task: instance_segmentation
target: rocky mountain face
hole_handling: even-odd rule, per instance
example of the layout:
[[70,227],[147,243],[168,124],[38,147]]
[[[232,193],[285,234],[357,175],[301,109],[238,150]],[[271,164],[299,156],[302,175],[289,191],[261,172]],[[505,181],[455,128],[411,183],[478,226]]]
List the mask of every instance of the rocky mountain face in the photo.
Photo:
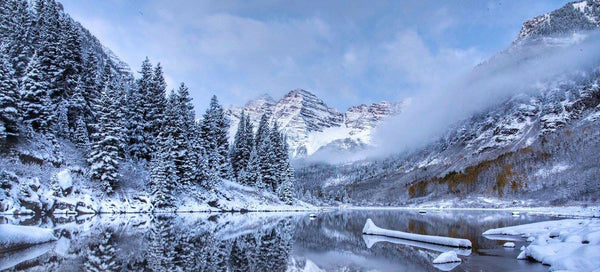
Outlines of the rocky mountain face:
[[249,116],[256,128],[262,114],[269,114],[271,123],[276,122],[287,138],[290,149],[294,157],[303,157],[311,155],[320,150],[331,148],[339,151],[351,149],[369,144],[371,130],[387,117],[400,113],[404,102],[396,103],[384,102],[365,105],[353,106],[343,113],[334,108],[330,107],[322,100],[312,93],[305,90],[296,89],[289,92],[277,102],[267,94],[249,102],[242,107],[234,106],[227,109],[226,113],[231,121],[230,134],[230,139],[233,139],[242,111]]
[[[323,197],[356,204],[377,203],[384,205],[402,205],[421,202],[480,197],[476,205],[496,205],[492,203],[480,203],[486,199],[503,198],[516,199],[530,198],[550,204],[574,200],[597,201],[600,151],[600,62],[571,73],[567,77],[553,78],[533,84],[533,90],[511,96],[488,107],[453,125],[443,137],[422,149],[378,160],[361,161],[345,165],[312,164],[297,166],[298,187],[307,195],[307,199]],[[501,72],[540,56],[537,52],[545,52],[565,48],[575,49],[581,52],[586,39],[597,39],[600,14],[600,0],[570,3],[557,10],[534,18],[525,22],[518,37],[510,48],[476,67],[474,72],[483,71]]]

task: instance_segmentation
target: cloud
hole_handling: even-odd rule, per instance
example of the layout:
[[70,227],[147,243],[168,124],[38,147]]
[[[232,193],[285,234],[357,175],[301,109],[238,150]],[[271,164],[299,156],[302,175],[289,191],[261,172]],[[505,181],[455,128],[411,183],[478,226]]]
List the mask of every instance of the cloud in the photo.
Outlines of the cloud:
[[[524,14],[538,13],[552,5],[532,3],[506,3],[492,13],[481,15],[487,4],[479,1],[465,2],[461,7],[443,2],[411,1],[324,1],[307,4],[303,2],[285,3],[269,0],[248,2],[220,1],[215,2],[184,0],[175,3],[160,0],[100,1],[62,0],[67,10],[136,71],[146,55],[155,63],[162,62],[165,74],[176,84],[182,81],[189,86],[197,111],[204,109],[211,94],[217,94],[224,104],[242,104],[266,91],[276,98],[291,89],[304,88],[314,92],[329,104],[342,110],[354,104],[400,99],[416,93],[416,86],[437,80],[426,75],[438,69],[436,65],[460,61],[468,67],[480,57],[490,54],[489,45],[478,46],[483,42],[499,47],[497,38],[506,43],[506,21],[519,25]],[[414,52],[423,59],[411,58],[410,51],[424,48],[425,52]],[[489,27],[491,21],[504,27],[499,29]]]
[[[581,75],[581,71],[589,71],[600,62],[600,33],[595,32],[586,34],[584,39],[577,35],[552,40],[552,47],[547,43],[535,46],[526,46],[519,49],[506,51],[494,57],[484,64],[470,71],[456,75],[447,69],[453,69],[452,65],[436,70],[425,70],[432,73],[427,78],[439,78],[435,84],[429,85],[430,89],[422,89],[412,98],[410,103],[403,113],[385,123],[375,132],[373,142],[379,147],[372,151],[371,156],[387,155],[411,151],[422,147],[440,138],[454,124],[503,101],[516,94],[530,94],[538,92],[542,88],[551,88],[557,84]],[[457,53],[448,55],[450,59],[459,58],[464,52]],[[431,63],[425,58],[426,66]],[[409,56],[405,61],[413,61]],[[424,56],[431,55],[423,51]]]

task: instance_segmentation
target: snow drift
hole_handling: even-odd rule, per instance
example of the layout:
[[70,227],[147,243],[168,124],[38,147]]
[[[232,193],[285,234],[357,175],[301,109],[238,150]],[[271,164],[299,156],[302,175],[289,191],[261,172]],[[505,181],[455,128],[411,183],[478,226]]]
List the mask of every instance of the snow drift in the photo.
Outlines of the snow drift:
[[421,242],[439,245],[443,245],[447,246],[465,248],[471,248],[472,244],[470,240],[466,239],[446,237],[439,236],[423,235],[403,232],[399,231],[389,230],[377,227],[369,217],[366,222],[364,227],[362,231],[363,234],[375,235],[379,235],[389,237]]

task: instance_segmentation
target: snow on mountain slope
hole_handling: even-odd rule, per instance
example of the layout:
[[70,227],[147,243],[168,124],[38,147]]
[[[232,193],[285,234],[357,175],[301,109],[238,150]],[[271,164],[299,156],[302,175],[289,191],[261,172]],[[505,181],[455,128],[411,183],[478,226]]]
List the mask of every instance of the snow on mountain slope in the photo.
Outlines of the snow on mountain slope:
[[287,138],[293,157],[303,157],[308,156],[329,145],[333,145],[338,150],[346,150],[355,146],[362,146],[370,143],[371,131],[375,127],[387,117],[400,113],[405,102],[393,103],[388,102],[374,103],[370,105],[362,105],[350,107],[346,113],[340,113],[337,109],[329,107],[325,102],[310,92],[299,89],[288,92],[283,98],[276,102],[267,94],[249,102],[244,107],[234,106],[227,109],[226,114],[232,122],[229,133],[231,142],[235,134],[241,113],[249,114],[251,120],[256,128],[262,114],[269,114],[271,123],[276,122]]

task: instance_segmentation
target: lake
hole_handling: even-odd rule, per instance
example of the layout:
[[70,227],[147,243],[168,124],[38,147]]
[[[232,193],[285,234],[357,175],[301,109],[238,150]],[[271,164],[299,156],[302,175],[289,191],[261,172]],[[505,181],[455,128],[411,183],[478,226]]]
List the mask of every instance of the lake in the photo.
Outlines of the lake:
[[[15,251],[0,254],[0,270],[19,271],[249,271],[467,271],[548,271],[547,267],[535,262],[516,259],[524,240],[517,239],[515,248],[503,248],[504,240],[492,240],[481,236],[482,232],[488,229],[555,219],[547,216],[531,215],[512,216],[509,211],[487,211],[429,210],[424,215],[415,210],[335,210],[317,213],[314,219],[307,213],[201,213],[179,214],[137,214],[64,217],[0,217],[1,223],[41,226],[54,229],[58,241]],[[410,241],[360,234],[367,218],[371,218],[379,227],[422,234],[467,238],[473,243],[473,249],[456,249]],[[433,266],[432,260],[443,251],[455,250],[463,261],[459,264]]]

